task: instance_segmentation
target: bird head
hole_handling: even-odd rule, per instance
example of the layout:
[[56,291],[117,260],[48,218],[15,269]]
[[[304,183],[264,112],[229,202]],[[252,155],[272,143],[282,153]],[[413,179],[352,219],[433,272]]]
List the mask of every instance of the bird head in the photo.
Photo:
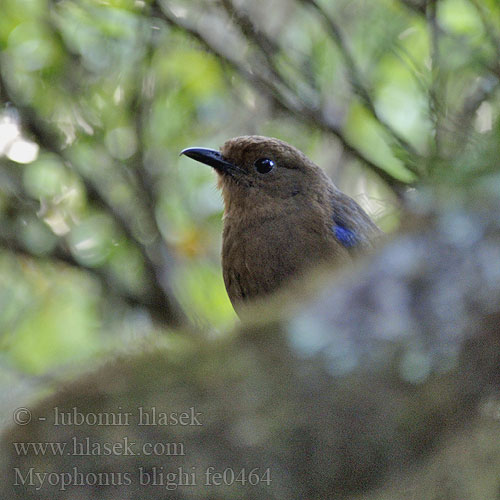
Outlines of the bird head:
[[219,175],[219,185],[222,189],[226,211],[232,207],[236,208],[260,207],[272,201],[280,203],[295,197],[311,198],[311,193],[315,194],[314,198],[321,196],[326,187],[332,185],[326,174],[300,151],[294,147],[278,139],[259,136],[243,136],[228,140],[219,151],[203,148],[187,148],[180,153],[212,167]]

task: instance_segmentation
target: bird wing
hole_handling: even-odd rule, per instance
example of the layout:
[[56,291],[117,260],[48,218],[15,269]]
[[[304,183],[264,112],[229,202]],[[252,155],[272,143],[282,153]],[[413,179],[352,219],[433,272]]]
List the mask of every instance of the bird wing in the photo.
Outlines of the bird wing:
[[355,251],[360,250],[367,250],[373,247],[376,240],[382,235],[382,231],[376,225],[358,203],[348,196],[339,191],[333,194],[332,205],[332,230],[335,237],[345,248]]

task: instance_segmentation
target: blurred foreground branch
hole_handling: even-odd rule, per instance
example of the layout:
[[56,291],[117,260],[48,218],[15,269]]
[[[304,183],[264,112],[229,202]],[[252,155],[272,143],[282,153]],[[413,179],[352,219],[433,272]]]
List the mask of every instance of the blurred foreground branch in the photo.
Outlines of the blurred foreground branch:
[[[187,342],[181,350],[157,346],[148,352],[117,359],[95,373],[61,387],[56,394],[34,407],[30,425],[9,428],[3,435],[2,474],[7,478],[0,489],[3,498],[61,499],[73,495],[85,500],[104,495],[111,499],[159,499],[198,499],[260,498],[325,500],[344,497],[398,499],[410,488],[414,499],[442,498],[478,500],[495,497],[499,491],[498,390],[500,386],[500,224],[494,210],[486,206],[482,209],[456,209],[418,219],[414,230],[395,239],[351,275],[338,278],[311,299],[290,306],[285,321],[267,319],[242,326],[238,336],[222,341]],[[12,443],[33,442],[86,443],[133,441],[136,452],[151,443],[177,443],[183,453],[74,456],[18,453]],[[130,412],[129,425],[54,425],[54,407],[60,414],[115,415]],[[207,486],[207,471],[225,471],[258,470],[259,480]],[[140,413],[188,412],[190,425],[140,425]],[[46,484],[14,486],[31,471],[67,475],[66,490]],[[74,486],[69,478],[78,473],[87,478],[116,472],[114,486]],[[179,485],[179,476],[170,476],[171,488],[165,486],[167,472],[193,474],[190,485]],[[482,461],[493,463],[480,474],[461,479]],[[457,449],[475,462],[456,463]],[[258,317],[269,318],[269,311],[262,310]],[[381,495],[373,489],[384,484]],[[272,481],[265,483],[267,469]]]

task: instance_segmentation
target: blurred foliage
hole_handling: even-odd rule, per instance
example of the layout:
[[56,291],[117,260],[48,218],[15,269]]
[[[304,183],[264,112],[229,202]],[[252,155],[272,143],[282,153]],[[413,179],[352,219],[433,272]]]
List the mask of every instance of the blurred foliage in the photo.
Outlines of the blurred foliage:
[[222,204],[213,172],[177,155],[186,146],[219,147],[228,137],[255,133],[276,136],[296,145],[327,170],[337,184],[365,206],[385,230],[392,231],[399,223],[398,199],[407,184],[427,185],[431,198],[451,199],[463,196],[475,186],[483,193],[500,190],[498,167],[500,136],[498,81],[500,73],[500,4],[494,0],[445,0],[421,2],[411,0],[263,1],[45,0],[2,0],[0,23],[1,103],[0,114],[0,329],[4,366],[39,374],[60,365],[84,362],[134,336],[149,335],[152,329],[168,329],[172,324],[153,321],[164,297],[177,299],[190,320],[217,334],[236,321],[224,289],[219,264]]

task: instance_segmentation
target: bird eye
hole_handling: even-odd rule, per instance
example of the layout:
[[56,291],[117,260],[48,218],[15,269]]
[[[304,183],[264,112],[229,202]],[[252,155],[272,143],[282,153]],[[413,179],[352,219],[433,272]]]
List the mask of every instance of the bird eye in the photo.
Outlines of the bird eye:
[[256,169],[258,173],[263,174],[269,173],[274,168],[275,164],[273,160],[266,158],[262,158],[255,161],[255,169]]

